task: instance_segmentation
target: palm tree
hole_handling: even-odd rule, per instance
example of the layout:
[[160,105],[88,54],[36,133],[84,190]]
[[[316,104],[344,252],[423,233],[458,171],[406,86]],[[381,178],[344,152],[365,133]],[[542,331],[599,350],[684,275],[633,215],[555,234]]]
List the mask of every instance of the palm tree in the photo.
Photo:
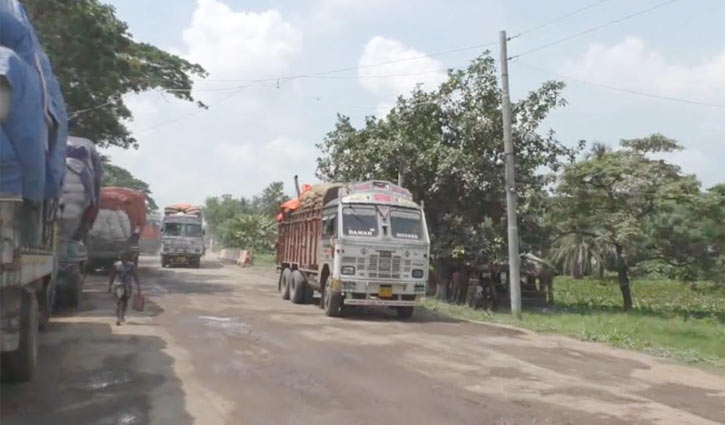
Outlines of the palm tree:
[[593,275],[596,268],[600,277],[603,276],[605,265],[610,253],[608,248],[599,242],[596,238],[579,234],[567,234],[557,239],[549,256],[552,262],[565,274],[570,275],[576,278]]

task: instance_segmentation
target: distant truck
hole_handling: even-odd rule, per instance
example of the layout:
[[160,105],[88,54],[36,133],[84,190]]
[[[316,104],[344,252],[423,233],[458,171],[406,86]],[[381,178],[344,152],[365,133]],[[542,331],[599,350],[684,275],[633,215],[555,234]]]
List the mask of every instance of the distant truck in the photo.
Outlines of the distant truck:
[[201,264],[201,258],[205,253],[205,248],[203,222],[201,208],[188,204],[176,204],[165,208],[161,231],[162,236],[161,263],[162,267],[168,267],[174,265],[184,265],[195,268],[199,268]]
[[37,332],[47,324],[54,304],[54,281],[56,270],[56,220],[65,166],[67,130],[67,117],[64,101],[56,77],[21,4],[13,0],[0,1],[0,140],[0,362],[3,380],[25,381],[31,379],[36,367],[38,344]]
[[140,250],[142,254],[151,255],[159,255],[161,248],[161,230],[162,216],[158,211],[148,212],[145,228],[142,231],[140,241]]
[[60,200],[59,225],[59,241],[57,247],[58,272],[56,282],[56,306],[76,308],[79,304],[88,262],[88,253],[86,245],[86,238],[96,219],[99,208],[102,171],[101,158],[91,140],[69,136],[66,161],[66,175]]
[[277,266],[280,272],[278,286],[283,298],[299,304],[311,302],[315,291],[321,292],[320,305],[328,316],[340,316],[347,306],[356,305],[388,307],[395,308],[399,317],[404,319],[412,316],[420,296],[425,294],[429,265],[429,238],[423,209],[414,202],[409,190],[385,181],[369,181],[350,184],[326,184],[308,187],[299,197],[283,204],[280,216],[277,249]]
[[133,258],[134,263],[138,264],[140,236],[146,221],[146,199],[144,194],[129,188],[115,187],[105,187],[101,189],[98,215],[88,236],[87,240],[89,263],[89,269],[108,268],[124,253],[130,254]]

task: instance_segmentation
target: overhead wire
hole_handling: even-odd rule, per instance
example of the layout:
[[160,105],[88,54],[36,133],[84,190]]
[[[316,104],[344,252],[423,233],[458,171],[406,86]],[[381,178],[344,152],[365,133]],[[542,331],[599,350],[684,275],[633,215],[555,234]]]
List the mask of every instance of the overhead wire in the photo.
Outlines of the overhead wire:
[[254,79],[227,79],[223,80],[217,79],[206,79],[203,81],[236,82],[243,82],[247,83],[254,82],[265,82],[288,81],[298,79],[305,79],[318,77],[345,72],[356,71],[370,68],[383,66],[434,57],[471,50],[497,45],[498,42],[485,43],[450,49],[438,51],[427,54],[393,60],[362,65],[352,66],[310,73],[297,74],[285,76],[273,77]]
[[517,38],[531,33],[539,30],[585,11],[600,5],[611,0],[601,0],[575,10],[568,13],[544,22],[519,32],[515,35],[508,38],[509,41]]
[[512,63],[512,64],[537,71],[553,75],[560,78],[583,84],[599,87],[610,90],[638,96],[688,104],[693,105],[725,109],[725,104],[712,103],[682,98],[661,95],[634,90],[576,78],[550,70],[525,63],[521,61],[517,61]]
[[149,132],[183,120],[189,118],[198,114],[204,112],[213,107],[221,104],[229,100],[241,92],[249,86],[240,86],[237,90],[230,94],[220,99],[215,102],[210,104],[205,108],[199,108],[189,113],[180,116],[173,119],[162,122],[138,131],[139,134]]
[[508,58],[510,61],[518,58],[562,43],[599,30],[608,26],[616,24],[635,17],[640,16],[666,6],[679,0],[669,0],[657,4],[650,7],[595,26],[559,39],[538,46],[524,51]]

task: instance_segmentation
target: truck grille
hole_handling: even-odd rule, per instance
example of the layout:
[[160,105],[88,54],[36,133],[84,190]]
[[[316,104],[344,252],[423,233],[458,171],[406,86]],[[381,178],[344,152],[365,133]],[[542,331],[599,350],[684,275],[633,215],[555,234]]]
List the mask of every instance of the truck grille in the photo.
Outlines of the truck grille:
[[399,279],[401,270],[401,256],[381,256],[377,254],[369,255],[368,268],[368,276],[372,278],[390,278]]

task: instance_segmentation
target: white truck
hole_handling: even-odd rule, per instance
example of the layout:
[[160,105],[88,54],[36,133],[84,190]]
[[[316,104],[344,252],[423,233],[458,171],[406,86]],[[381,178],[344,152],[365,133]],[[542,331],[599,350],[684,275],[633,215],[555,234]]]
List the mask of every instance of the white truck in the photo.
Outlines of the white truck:
[[166,208],[161,227],[162,242],[161,251],[161,267],[168,267],[176,265],[184,265],[196,268],[200,268],[201,258],[205,253],[204,234],[202,215],[199,208],[179,208],[172,206]]
[[328,316],[340,316],[347,306],[374,306],[395,308],[400,318],[411,318],[420,297],[425,294],[429,265],[429,238],[423,209],[413,201],[409,190],[385,181],[370,181],[361,183],[312,186],[297,198],[282,205],[277,246],[277,263],[280,274],[278,285],[284,299],[290,299],[295,303],[311,302],[315,290],[321,293],[320,305]]

